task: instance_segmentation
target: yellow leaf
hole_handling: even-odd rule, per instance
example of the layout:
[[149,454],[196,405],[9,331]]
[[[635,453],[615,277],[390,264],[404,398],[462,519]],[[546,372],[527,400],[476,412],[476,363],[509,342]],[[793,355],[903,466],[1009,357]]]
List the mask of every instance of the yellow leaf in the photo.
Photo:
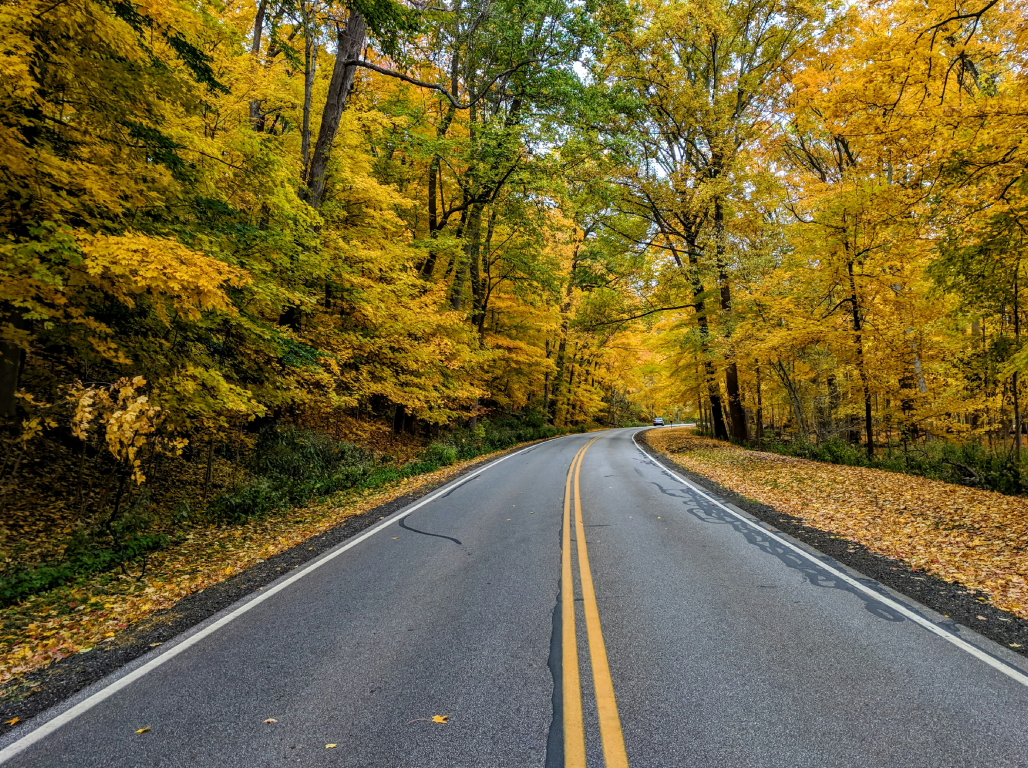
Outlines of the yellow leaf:
[[446,724],[448,720],[448,715],[435,715],[431,720],[436,723]]
[[146,726],[136,731],[137,734],[141,734],[149,731],[151,727],[150,726]]
[[329,743],[331,744],[326,744],[326,749],[332,749],[337,747],[337,744],[333,743]]
[[224,571],[225,575],[231,575],[232,571],[232,568],[230,567],[226,567]]
[[5,722],[6,725],[13,726],[17,724],[21,720],[17,717],[15,717],[10,720],[6,721]]

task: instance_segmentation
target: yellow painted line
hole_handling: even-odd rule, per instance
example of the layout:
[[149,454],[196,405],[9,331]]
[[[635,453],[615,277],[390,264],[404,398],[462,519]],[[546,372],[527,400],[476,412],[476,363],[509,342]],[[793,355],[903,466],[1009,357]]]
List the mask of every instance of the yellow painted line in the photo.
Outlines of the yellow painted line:
[[565,490],[562,538],[562,577],[561,582],[562,604],[562,688],[564,743],[564,768],[586,768],[584,729],[575,623],[574,589],[571,548],[571,493],[572,477],[575,463],[584,452],[584,446],[574,457],[568,472]]
[[578,462],[574,469],[575,526],[578,549],[578,560],[583,598],[583,604],[590,658],[592,667],[598,715],[604,758],[605,768],[628,768],[628,761],[602,632],[588,557],[579,484],[579,475],[585,452],[597,438],[593,438],[582,450],[578,456]]

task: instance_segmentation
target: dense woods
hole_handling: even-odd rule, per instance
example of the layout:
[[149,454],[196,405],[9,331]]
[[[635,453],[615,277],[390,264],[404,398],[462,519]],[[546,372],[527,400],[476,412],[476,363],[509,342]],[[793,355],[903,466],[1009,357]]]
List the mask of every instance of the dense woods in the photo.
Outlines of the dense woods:
[[108,568],[159,548],[177,524],[246,517],[387,475],[393,477],[562,430],[626,424],[661,414],[694,417],[714,436],[855,463],[875,462],[1013,493],[1024,489],[1023,244],[1028,223],[1025,122],[1028,115],[1028,9],[1021,0],[892,0],[851,4],[785,0],[417,1],[253,0],[187,3],[170,0],[4,0],[0,5],[0,408],[4,420],[0,534],[10,596],[67,578],[74,568],[11,588],[14,570],[92,551],[84,570]]
[[875,463],[1010,492],[1023,490],[1023,283],[1021,257],[1025,218],[1026,7],[1020,2],[879,2],[847,4],[756,1],[716,3],[640,2],[634,25],[612,33],[600,70],[605,85],[632,104],[598,132],[622,159],[612,171],[621,192],[616,204],[625,216],[645,222],[636,238],[647,254],[643,285],[624,315],[643,319],[663,362],[654,376],[670,397],[699,405],[704,428],[714,436],[761,444],[852,463]]

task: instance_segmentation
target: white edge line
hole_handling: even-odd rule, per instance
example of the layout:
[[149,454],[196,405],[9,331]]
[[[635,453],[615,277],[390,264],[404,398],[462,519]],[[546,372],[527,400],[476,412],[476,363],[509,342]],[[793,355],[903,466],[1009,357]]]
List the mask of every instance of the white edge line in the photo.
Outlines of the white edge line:
[[[392,516],[335,549],[328,552],[301,570],[241,605],[210,625],[78,703],[59,715],[37,727],[0,751],[0,763],[6,762],[111,696],[183,652],[250,610],[378,532],[401,520],[450,491],[454,481],[450,481],[441,489],[404,510]],[[498,458],[467,476],[458,478],[462,483],[467,482],[504,461],[537,447],[539,443]]]
[[633,442],[646,459],[711,503],[716,505],[743,522],[775,540],[850,585],[897,611],[910,620],[984,662],[1022,685],[1028,686],[1028,676],[963,639],[916,613],[900,603],[863,584],[806,551],[774,533],[715,499],[698,487],[657,461],[641,448],[636,439],[638,431],[632,434]]

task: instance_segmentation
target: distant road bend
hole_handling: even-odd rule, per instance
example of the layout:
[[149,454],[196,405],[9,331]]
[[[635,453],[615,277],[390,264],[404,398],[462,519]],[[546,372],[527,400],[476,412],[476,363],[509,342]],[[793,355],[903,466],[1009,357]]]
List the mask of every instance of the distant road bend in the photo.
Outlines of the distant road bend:
[[389,768],[524,767],[918,768],[1028,766],[1028,676],[1021,658],[755,521],[653,462],[634,442],[639,430],[614,430],[547,441],[507,455],[429,495],[11,733],[0,745],[0,762],[12,768],[333,766]]

